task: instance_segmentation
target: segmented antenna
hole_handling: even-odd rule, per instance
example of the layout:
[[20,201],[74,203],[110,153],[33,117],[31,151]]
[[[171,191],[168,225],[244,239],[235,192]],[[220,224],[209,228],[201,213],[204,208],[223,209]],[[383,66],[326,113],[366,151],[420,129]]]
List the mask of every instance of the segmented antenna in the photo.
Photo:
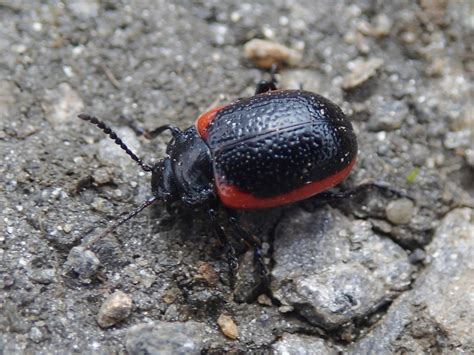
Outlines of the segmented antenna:
[[129,214],[107,228],[99,235],[94,237],[84,244],[84,247],[88,249],[95,243],[100,239],[101,239],[129,220],[137,215],[146,208],[154,203],[159,200],[157,196],[154,196],[148,200]]
[[130,150],[127,146],[117,135],[112,129],[99,119],[97,117],[86,114],[79,114],[77,117],[85,121],[87,121],[95,125],[99,128],[105,133],[118,145],[141,167],[143,171],[147,172],[151,172],[152,168],[150,165],[146,164],[135,154]]

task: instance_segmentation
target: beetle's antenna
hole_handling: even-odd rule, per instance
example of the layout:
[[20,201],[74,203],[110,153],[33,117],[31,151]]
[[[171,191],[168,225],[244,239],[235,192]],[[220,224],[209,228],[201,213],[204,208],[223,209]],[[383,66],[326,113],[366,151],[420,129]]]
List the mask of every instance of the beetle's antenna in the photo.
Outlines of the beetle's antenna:
[[145,172],[151,172],[152,168],[150,165],[146,164],[135,154],[131,151],[128,147],[117,135],[112,129],[99,119],[97,117],[86,114],[79,114],[77,117],[85,121],[87,121],[95,125],[99,128],[105,133],[131,157]]
[[158,196],[154,196],[148,200],[138,207],[132,212],[115,223],[106,228],[102,233],[94,237],[85,243],[84,246],[85,248],[89,248],[96,242],[115,230],[117,228],[137,215],[146,208],[158,201]]

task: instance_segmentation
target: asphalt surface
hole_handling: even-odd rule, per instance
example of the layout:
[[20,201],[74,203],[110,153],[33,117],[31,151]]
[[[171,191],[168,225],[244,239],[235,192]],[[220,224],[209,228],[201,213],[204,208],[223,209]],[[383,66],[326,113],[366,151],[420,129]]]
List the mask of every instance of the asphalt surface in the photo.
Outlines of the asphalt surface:
[[[5,354],[28,353],[224,353],[313,353],[474,352],[472,290],[474,245],[472,215],[474,184],[473,109],[473,73],[474,13],[472,1],[261,1],[252,4],[235,1],[87,1],[0,1],[0,149],[2,160],[0,167],[0,352]],[[320,203],[311,201],[273,210],[241,213],[242,225],[264,241],[264,256],[271,273],[271,284],[263,285],[250,249],[236,242],[239,261],[235,285],[231,288],[225,254],[203,210],[160,205],[150,208],[87,250],[81,246],[119,218],[150,197],[150,177],[96,128],[76,118],[81,111],[97,115],[113,127],[130,148],[150,164],[164,156],[169,135],[150,141],[136,135],[121,115],[148,129],[170,123],[186,129],[208,108],[253,94],[257,82],[268,74],[245,56],[244,44],[259,37],[294,49],[297,58],[279,69],[278,77],[281,88],[303,88],[319,93],[340,105],[353,124],[359,141],[359,162],[348,180],[342,184],[342,190],[374,178],[407,193],[408,199],[386,191],[370,190],[342,202]]]

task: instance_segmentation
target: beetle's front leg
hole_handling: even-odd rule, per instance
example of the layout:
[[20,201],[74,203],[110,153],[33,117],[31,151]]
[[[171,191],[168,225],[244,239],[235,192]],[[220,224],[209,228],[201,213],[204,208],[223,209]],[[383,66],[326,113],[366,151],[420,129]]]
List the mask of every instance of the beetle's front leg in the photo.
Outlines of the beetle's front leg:
[[136,123],[136,121],[129,117],[130,116],[120,115],[119,120],[123,121],[130,128],[139,136],[143,136],[148,139],[153,139],[165,131],[169,130],[173,136],[181,133],[182,131],[177,127],[173,125],[169,124],[164,125],[156,128],[152,130],[147,130],[142,127]]
[[268,285],[270,280],[269,273],[264,261],[263,257],[262,248],[262,244],[260,240],[254,235],[250,233],[241,226],[237,218],[233,213],[228,211],[229,215],[229,222],[234,229],[242,239],[254,248],[254,262],[265,285]]

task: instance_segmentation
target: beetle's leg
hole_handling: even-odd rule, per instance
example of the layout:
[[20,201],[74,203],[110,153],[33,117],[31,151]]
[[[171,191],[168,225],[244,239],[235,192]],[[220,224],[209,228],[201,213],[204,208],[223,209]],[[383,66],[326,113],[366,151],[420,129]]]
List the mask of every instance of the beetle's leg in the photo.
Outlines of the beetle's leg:
[[210,218],[213,228],[219,239],[224,246],[225,251],[227,255],[227,259],[229,268],[230,285],[233,289],[235,282],[235,273],[238,267],[238,262],[235,250],[224,231],[218,220],[217,213],[215,209],[211,207],[208,210],[208,214]]
[[270,81],[265,80],[261,80],[257,85],[255,92],[255,95],[263,93],[270,91],[277,90],[277,81],[275,73],[276,75],[277,68],[276,64],[273,64],[270,71],[271,77]]
[[165,131],[169,130],[173,136],[174,136],[182,132],[178,127],[169,124],[158,127],[151,131],[144,129],[136,123],[136,121],[125,115],[120,115],[119,119],[125,122],[129,128],[131,128],[137,135],[142,136],[148,139],[153,139]]
[[229,222],[241,238],[249,244],[254,248],[254,261],[263,280],[265,285],[269,284],[269,273],[266,267],[263,257],[262,248],[262,244],[260,240],[254,235],[250,233],[241,226],[236,216],[232,215],[229,211]]
[[320,193],[314,197],[314,201],[318,203],[323,203],[352,197],[367,190],[372,189],[378,189],[384,191],[389,192],[399,197],[403,197],[405,198],[412,199],[408,194],[395,188],[384,182],[370,181],[372,182],[368,182],[360,184],[347,191],[337,192],[327,191]]
[[126,126],[130,128],[139,136],[143,135],[145,131],[140,125],[138,125],[136,121],[129,116],[124,115],[120,115],[118,118],[118,119],[122,124],[126,124]]
[[173,125],[168,124],[159,127],[151,131],[146,131],[142,134],[145,138],[152,139],[156,137],[166,130],[169,130],[173,136],[175,136],[181,134],[182,132],[179,128]]

